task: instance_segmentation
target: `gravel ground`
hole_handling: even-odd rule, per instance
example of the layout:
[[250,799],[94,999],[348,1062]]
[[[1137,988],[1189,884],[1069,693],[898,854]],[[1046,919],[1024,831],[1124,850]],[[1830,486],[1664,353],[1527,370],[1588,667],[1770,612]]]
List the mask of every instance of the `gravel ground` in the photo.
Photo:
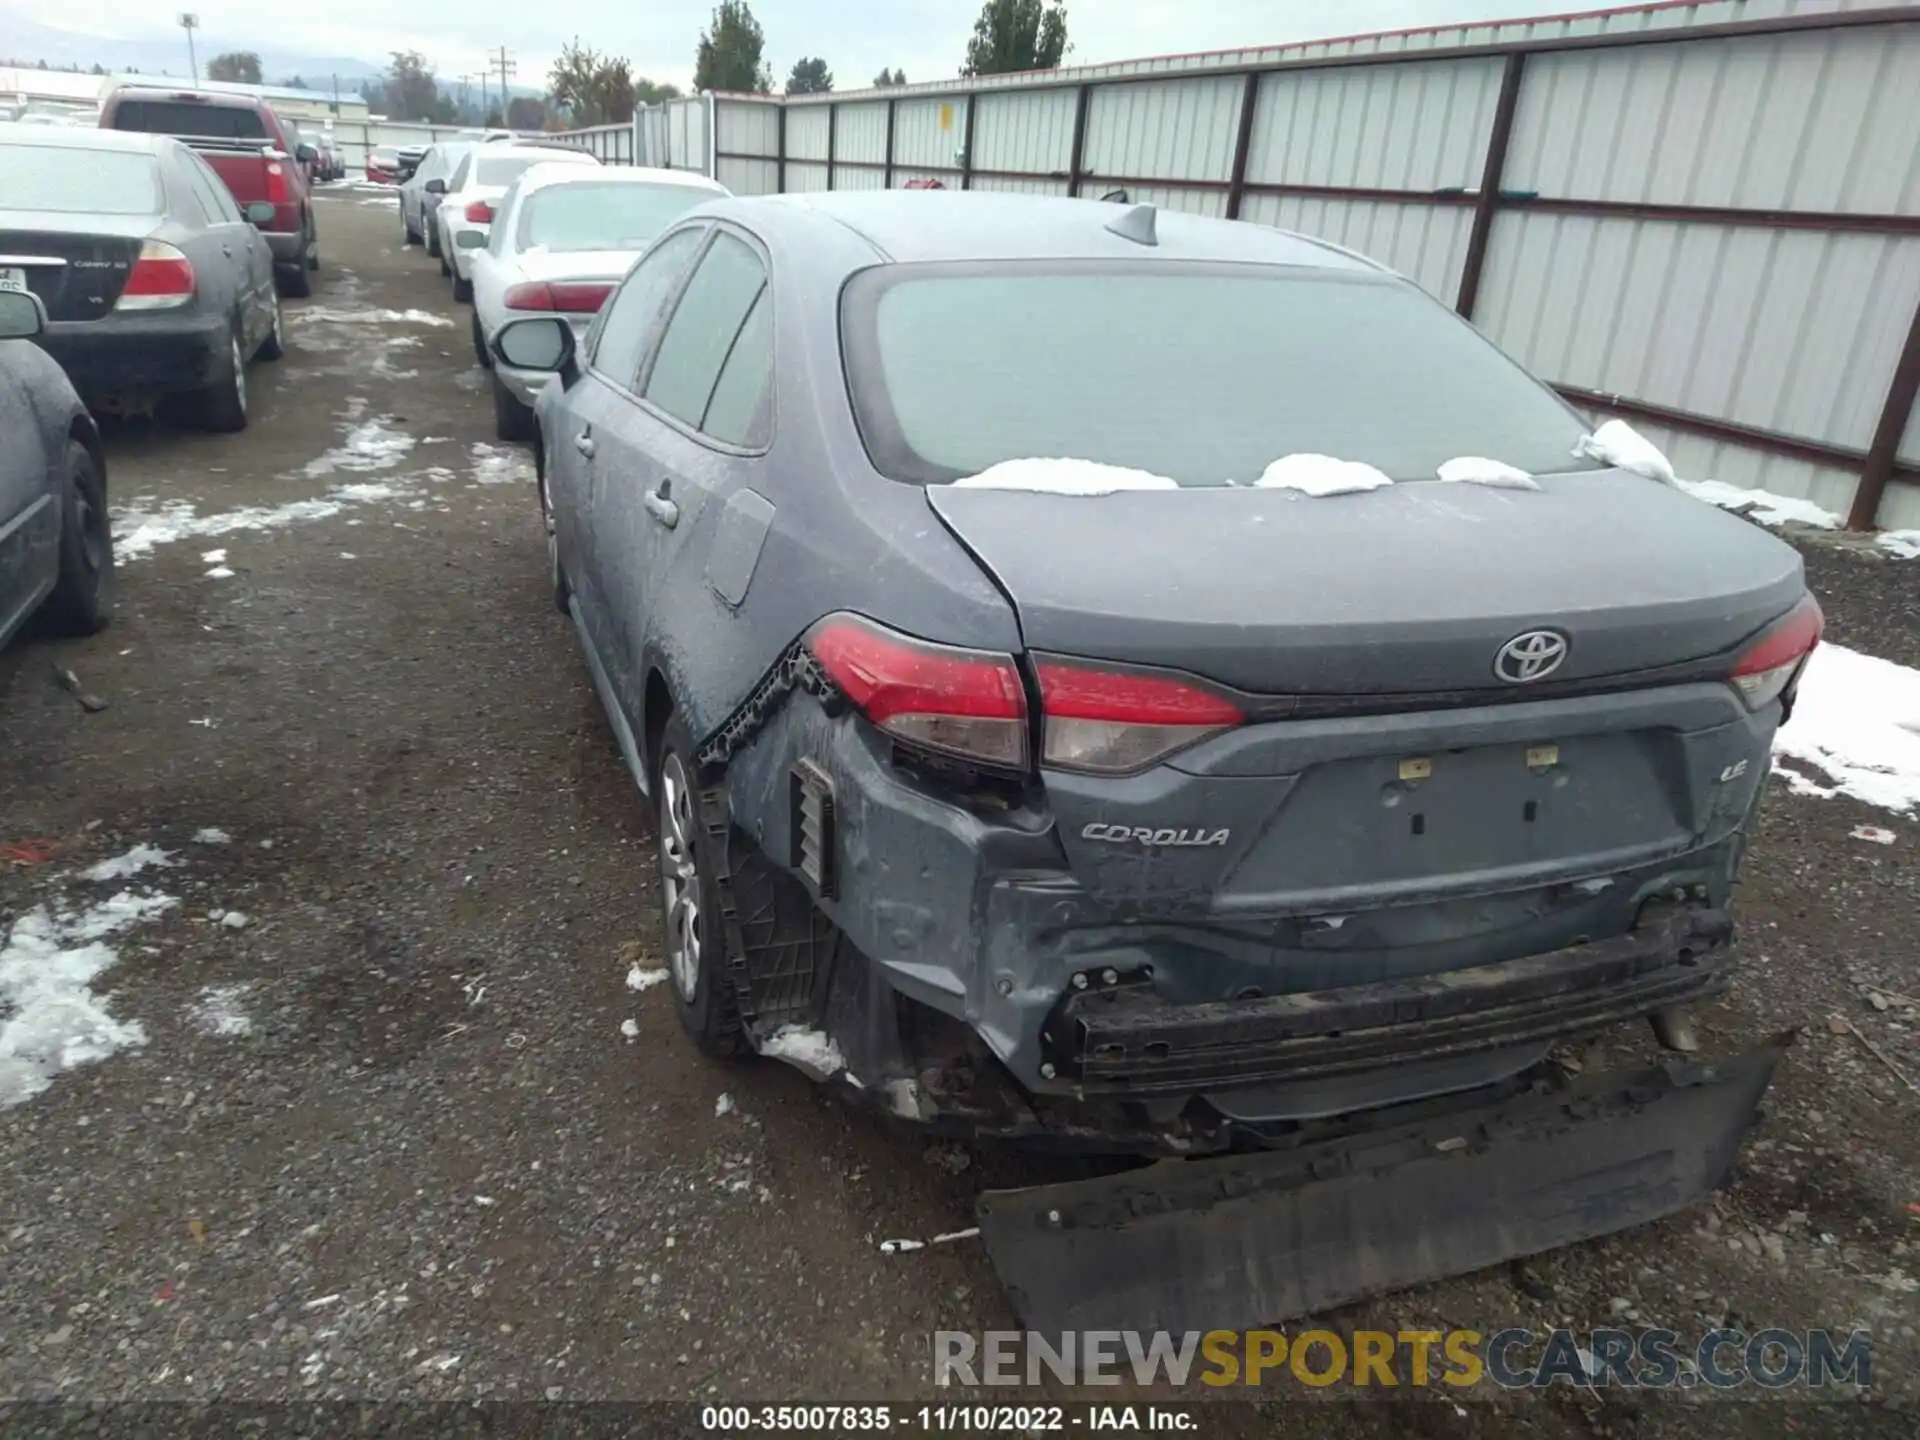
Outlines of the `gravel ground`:
[[[122,542],[141,550],[140,516],[200,531],[126,556],[116,625],[84,644],[29,637],[0,656],[0,844],[51,839],[52,861],[0,866],[0,926],[48,903],[77,910],[131,886],[181,903],[111,939],[120,960],[94,987],[145,1042],[64,1074],[0,1122],[0,1396],[822,1399],[928,1396],[928,1332],[1013,1325],[984,1255],[964,1244],[888,1260],[876,1242],[962,1226],[984,1174],[1004,1181],[1015,1162],[977,1163],[841,1108],[777,1063],[711,1064],[681,1036],[665,989],[629,990],[628,969],[659,965],[647,827],[564,625],[552,613],[527,461],[495,445],[466,320],[421,252],[401,253],[391,201],[345,189],[320,202],[328,267],[313,301],[289,305],[289,356],[254,372],[255,422],[242,437],[213,438],[128,422],[109,438]],[[1324,1316],[1331,1329],[1643,1324],[1872,1328],[1877,1338],[1875,1393],[1822,1405],[1571,1389],[1390,1410],[1380,1405],[1220,1407],[1216,1434],[1518,1434],[1866,1433],[1914,1398],[1920,1097],[1895,1072],[1919,1078],[1920,904],[1912,821],[1775,790],[1748,866],[1744,984],[1700,1024],[1713,1050],[1801,1026],[1730,1189],[1666,1224]],[[1837,639],[1910,663],[1920,660],[1920,570],[1823,543],[1809,559]],[[119,882],[82,879],[84,868],[139,844],[171,851],[171,864]],[[50,677],[55,660],[110,703],[88,715]],[[285,524],[205,534],[246,506]],[[1645,1051],[1637,1034],[1583,1057],[1589,1067]],[[1890,826],[1892,846],[1849,838],[1859,823]]]

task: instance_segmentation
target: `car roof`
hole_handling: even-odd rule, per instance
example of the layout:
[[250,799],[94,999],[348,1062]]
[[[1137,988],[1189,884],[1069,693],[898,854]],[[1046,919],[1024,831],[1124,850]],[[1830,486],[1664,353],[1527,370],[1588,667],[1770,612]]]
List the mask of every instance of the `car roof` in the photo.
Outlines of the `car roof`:
[[736,218],[775,241],[805,249],[829,227],[854,232],[885,258],[905,262],[1017,259],[1151,259],[1256,263],[1377,273],[1382,267],[1339,247],[1270,227],[1165,210],[1153,212],[1157,244],[1147,246],[1114,233],[1110,226],[1137,205],[1006,193],[923,191],[791,193],[721,201],[702,207],[704,212]]
[[[182,142],[170,136],[140,132],[73,127],[34,127],[30,139],[22,138],[11,143],[29,143],[33,145],[80,150],[136,152],[159,154]],[[0,141],[11,141],[10,132],[0,128]]]
[[503,156],[518,157],[536,161],[543,159],[552,160],[561,156],[569,157],[567,163],[577,163],[584,161],[597,164],[597,158],[585,150],[562,144],[495,143],[476,145],[475,150],[489,160]]
[[662,168],[617,166],[583,167],[576,163],[554,163],[543,160],[524,171],[517,182],[522,194],[558,184],[595,183],[666,185],[699,190],[722,198],[729,193],[724,186],[706,176],[692,172]]
[[220,108],[238,108],[256,110],[271,108],[263,97],[254,93],[204,89],[192,84],[173,86],[147,85],[115,85],[102,102],[102,107],[125,100],[178,100]]

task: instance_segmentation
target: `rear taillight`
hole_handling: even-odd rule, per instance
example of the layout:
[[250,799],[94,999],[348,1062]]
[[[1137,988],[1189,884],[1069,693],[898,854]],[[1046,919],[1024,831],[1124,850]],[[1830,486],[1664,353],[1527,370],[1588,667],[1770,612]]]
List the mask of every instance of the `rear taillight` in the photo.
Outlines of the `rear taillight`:
[[808,633],[804,644],[841,691],[875,726],[908,744],[1005,769],[1025,770],[1028,758],[1026,697],[1013,656],[938,645],[911,638],[860,617],[842,614],[821,619]]
[[195,274],[191,263],[183,252],[167,243],[149,240],[144,242],[138,257],[128,276],[115,307],[118,311],[155,310],[176,307],[191,302],[196,290]]
[[288,173],[284,165],[278,161],[270,160],[265,167],[266,200],[276,206],[289,202],[291,198]]
[[1236,704],[1203,686],[1174,676],[1110,670],[1084,662],[1038,657],[1036,667],[1044,715],[1042,763],[1050,767],[1102,774],[1127,774],[1143,769],[1212,735],[1241,724],[1245,715]]
[[1824,616],[1816,600],[1809,595],[1781,620],[1765,632],[1740,656],[1730,678],[1750,710],[1757,710],[1782,696],[1794,681],[1806,659],[1819,642],[1824,630]]
[[547,283],[533,282],[513,285],[506,291],[504,302],[505,308],[552,313],[597,313],[614,287],[612,283],[558,282]]
[[494,217],[493,208],[487,201],[481,200],[468,203],[464,210],[464,217],[469,223],[490,224]]

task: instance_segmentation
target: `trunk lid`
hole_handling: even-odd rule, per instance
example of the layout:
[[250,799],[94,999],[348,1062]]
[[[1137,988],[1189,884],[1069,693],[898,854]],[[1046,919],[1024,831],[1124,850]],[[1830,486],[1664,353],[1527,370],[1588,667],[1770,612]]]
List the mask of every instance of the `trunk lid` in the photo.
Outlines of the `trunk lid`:
[[[1433,482],[1324,499],[1247,489],[1123,493],[1095,498],[931,486],[928,503],[1012,598],[1028,651],[1180,672],[1235,689],[1246,721],[1130,775],[1041,768],[1062,846],[1076,878],[1112,910],[1142,917],[1367,916],[1318,936],[1329,949],[1376,950],[1509,930],[1516,917],[1487,902],[1468,916],[1422,908],[1455,897],[1530,892],[1596,876],[1620,876],[1721,840],[1741,822],[1764,775],[1771,719],[1748,714],[1717,665],[1684,667],[1728,652],[1792,608],[1805,592],[1798,553],[1772,536],[1667,486],[1609,472],[1549,478],[1536,493]],[[1511,639],[1537,629],[1565,636],[1565,658],[1547,683],[1514,684],[1495,676],[1495,658]]]
[[533,249],[518,253],[518,262],[527,280],[538,282],[569,281],[618,283],[638,257],[638,252],[618,251],[567,251],[555,252]]
[[1257,695],[1379,695],[1464,690],[1511,691],[1493,673],[1496,652],[1523,631],[1559,629],[1570,642],[1554,682],[1630,674],[1721,653],[1789,609],[1804,593],[1800,556],[1782,541],[1676,490],[1610,471],[1546,478],[1537,493],[1433,481],[1320,499],[1286,491],[1233,488],[1132,492],[1090,498],[931,485],[929,504],[1010,597],[1031,650],[1182,670]]
[[77,215],[71,217],[0,209],[0,270],[24,271],[27,288],[41,300],[50,322],[80,322],[96,320],[111,314],[145,238],[161,223],[153,216]]

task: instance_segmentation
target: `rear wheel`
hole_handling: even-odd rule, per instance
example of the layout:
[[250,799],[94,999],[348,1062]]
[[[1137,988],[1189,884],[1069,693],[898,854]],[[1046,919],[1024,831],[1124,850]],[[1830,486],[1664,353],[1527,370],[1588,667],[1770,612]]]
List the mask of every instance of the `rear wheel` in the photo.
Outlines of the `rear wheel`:
[[92,634],[105,627],[111,614],[114,584],[112,543],[103,476],[90,451],[78,441],[69,441],[66,454],[66,480],[62,496],[62,524],[56,585],[45,606],[45,616],[56,629],[69,634]]
[[208,430],[221,433],[233,433],[245,429],[248,422],[248,400],[244,358],[237,326],[230,335],[227,356],[214,362],[214,381],[201,392],[201,424]]
[[534,439],[537,429],[534,411],[514,395],[496,372],[493,377],[493,398],[496,433],[499,439],[511,441],[524,441]]
[[409,246],[422,244],[422,238],[421,234],[407,217],[404,201],[400,207],[403,232],[403,244]]
[[484,369],[492,370],[493,366],[493,358],[487,347],[485,335],[476,311],[472,313],[470,327],[473,347],[477,363]]
[[281,296],[293,298],[306,298],[312,294],[312,285],[308,265],[302,260],[291,265],[276,267],[276,288]]
[[549,556],[551,593],[557,610],[563,615],[570,616],[570,588],[560,556],[557,539],[557,531],[544,474],[539,482],[540,500]]
[[722,1058],[739,1054],[743,1047],[741,1023],[732,983],[727,973],[724,934],[709,838],[701,821],[700,797],[693,781],[693,742],[680,715],[668,718],[653,786],[656,808],[656,839],[661,875],[661,901],[669,975],[679,1020],[703,1051]]
[[472,281],[462,278],[455,269],[452,282],[453,297],[456,302],[470,303],[472,298]]

